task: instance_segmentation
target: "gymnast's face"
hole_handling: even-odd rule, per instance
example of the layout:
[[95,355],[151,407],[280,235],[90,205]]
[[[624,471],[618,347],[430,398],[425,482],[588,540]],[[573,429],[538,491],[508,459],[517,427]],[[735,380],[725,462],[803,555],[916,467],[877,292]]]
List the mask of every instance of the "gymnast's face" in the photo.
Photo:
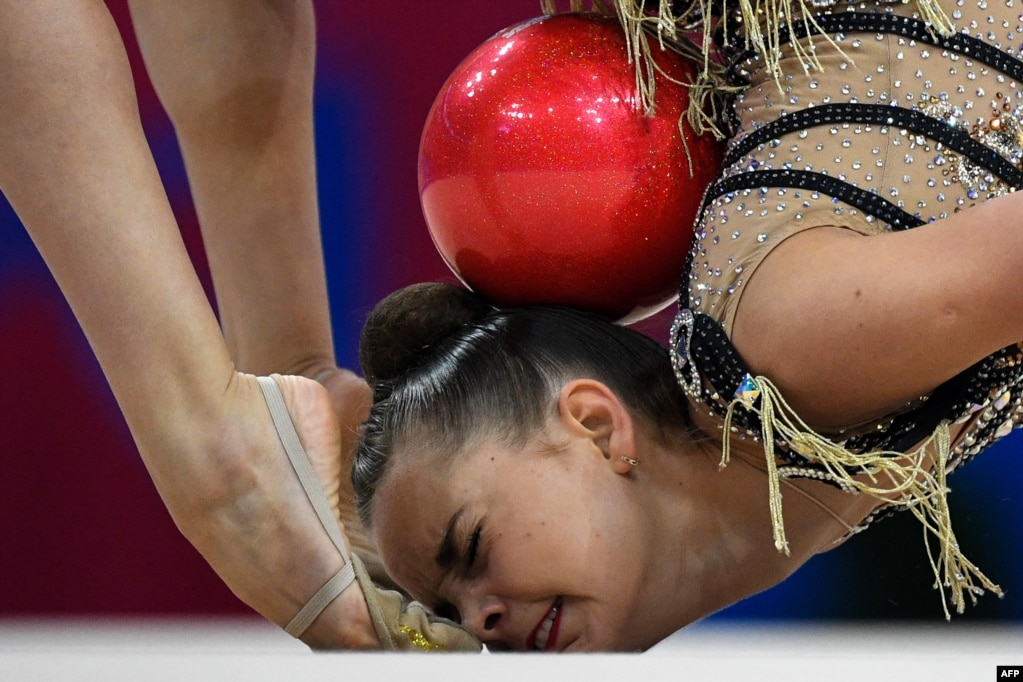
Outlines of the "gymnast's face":
[[517,450],[491,443],[479,445],[445,463],[441,456],[403,453],[379,488],[374,504],[376,536],[382,560],[390,575],[414,597],[443,615],[460,622],[492,649],[574,651],[640,650],[650,647],[673,630],[653,632],[652,617],[665,595],[651,593],[649,551],[655,540],[643,534],[643,515],[625,471],[605,457],[591,439],[560,433]]

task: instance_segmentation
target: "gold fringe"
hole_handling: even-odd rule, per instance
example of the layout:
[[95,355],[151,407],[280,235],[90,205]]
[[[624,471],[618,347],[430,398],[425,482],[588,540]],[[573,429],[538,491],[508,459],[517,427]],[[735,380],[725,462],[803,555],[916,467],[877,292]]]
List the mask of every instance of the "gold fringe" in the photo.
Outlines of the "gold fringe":
[[[655,74],[661,72],[652,61],[649,35],[655,36],[660,49],[671,48],[701,65],[695,82],[690,84],[690,106],[685,118],[696,132],[712,134],[719,139],[727,137],[719,123],[719,99],[741,90],[743,86],[728,82],[725,65],[715,58],[713,34],[720,28],[725,42],[741,42],[745,48],[761,56],[768,73],[781,90],[782,71],[780,67],[784,35],[782,27],[790,21],[802,21],[808,37],[805,41],[790,41],[795,56],[805,73],[822,70],[817,54],[817,40],[824,40],[852,63],[850,59],[816,22],[815,15],[819,10],[808,0],[693,0],[687,8],[678,13],[673,9],[671,0],[659,0],[657,12],[645,11],[643,0],[610,0],[625,32],[631,62],[635,64],[638,97],[647,113],[654,111]],[[921,15],[938,35],[948,36],[955,30],[952,22],[935,0],[916,0]],[[545,10],[553,10],[554,0],[542,0]]]
[[[590,6],[588,9],[584,7],[585,3],[581,0],[569,0],[569,12],[591,12],[608,15],[614,15],[614,9],[608,5],[608,0],[590,0]],[[541,0],[541,13],[545,15],[553,15],[558,13],[557,4],[557,0]]]
[[[746,375],[750,390],[737,396],[729,405],[725,420],[721,467],[727,466],[730,458],[730,438],[734,410],[740,406],[759,416],[768,472],[771,517],[776,548],[788,555],[790,550],[785,536],[779,475],[775,455],[776,438],[788,444],[795,452],[822,466],[831,477],[846,488],[875,498],[884,502],[904,505],[922,523],[925,547],[936,579],[934,587],[940,591],[946,620],[951,618],[945,592],[959,614],[964,612],[966,594],[975,605],[978,596],[987,590],[1001,596],[1002,591],[962,554],[952,528],[947,498],[946,471],[950,448],[948,424],[943,422],[919,448],[909,453],[885,451],[856,454],[816,433],[800,419],[769,380],[762,376],[752,377]],[[931,550],[931,535],[938,540],[938,551]]]

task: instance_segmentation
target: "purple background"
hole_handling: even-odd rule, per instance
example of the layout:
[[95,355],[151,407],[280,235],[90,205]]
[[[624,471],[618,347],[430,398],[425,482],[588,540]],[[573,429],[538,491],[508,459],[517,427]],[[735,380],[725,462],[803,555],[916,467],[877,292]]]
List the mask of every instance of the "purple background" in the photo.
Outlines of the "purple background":
[[[66,303],[13,212],[0,196],[0,454],[0,618],[45,615],[217,615],[249,613],[176,530],[156,494],[98,366]],[[317,125],[320,203],[339,362],[354,368],[357,331],[373,302],[397,287],[427,279],[454,281],[431,244],[418,203],[416,165],[420,131],[433,98],[449,73],[473,48],[500,29],[539,14],[539,0],[362,3],[318,1]],[[715,619],[942,619],[916,521],[906,515],[882,524],[808,564],[785,584],[720,613]],[[1009,437],[953,478],[953,512],[958,534],[970,557],[1009,592],[1003,601],[988,597],[956,622],[1023,619],[1020,523],[1023,519],[1023,469],[1020,465],[1020,435]],[[209,292],[202,246],[173,133],[140,66],[123,0],[109,0],[134,64],[143,120],[189,249]],[[663,339],[668,315],[662,314],[644,325],[642,330]]]

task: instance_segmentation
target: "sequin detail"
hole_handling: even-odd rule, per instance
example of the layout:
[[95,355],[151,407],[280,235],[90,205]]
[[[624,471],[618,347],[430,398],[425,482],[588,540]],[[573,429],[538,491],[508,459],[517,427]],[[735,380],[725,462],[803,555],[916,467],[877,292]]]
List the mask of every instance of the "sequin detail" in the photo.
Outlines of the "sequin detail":
[[448,650],[446,646],[429,641],[422,633],[406,625],[400,625],[399,628],[408,638],[415,647],[425,652],[442,651]]
[[[948,127],[962,132],[986,147],[1017,171],[1023,168],[1023,107],[1018,105],[1005,112],[995,112],[988,121],[971,122],[964,109],[945,101],[932,98],[921,110],[933,117],[943,119]],[[1012,192],[1023,183],[1014,182],[1003,174],[992,173],[991,169],[976,161],[977,157],[946,146],[939,146],[937,150],[945,160],[946,166],[941,173],[967,188],[967,195],[971,200],[995,198]]]

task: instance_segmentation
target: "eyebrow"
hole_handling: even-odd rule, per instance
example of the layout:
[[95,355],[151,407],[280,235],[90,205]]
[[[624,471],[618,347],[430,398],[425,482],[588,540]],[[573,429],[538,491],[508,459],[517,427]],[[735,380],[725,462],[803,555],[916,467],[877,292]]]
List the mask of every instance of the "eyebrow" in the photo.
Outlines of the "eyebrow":
[[464,506],[454,513],[449,521],[435,557],[436,564],[442,568],[450,568],[456,561],[458,557],[458,552],[453,538],[455,529],[459,520],[465,511]]

